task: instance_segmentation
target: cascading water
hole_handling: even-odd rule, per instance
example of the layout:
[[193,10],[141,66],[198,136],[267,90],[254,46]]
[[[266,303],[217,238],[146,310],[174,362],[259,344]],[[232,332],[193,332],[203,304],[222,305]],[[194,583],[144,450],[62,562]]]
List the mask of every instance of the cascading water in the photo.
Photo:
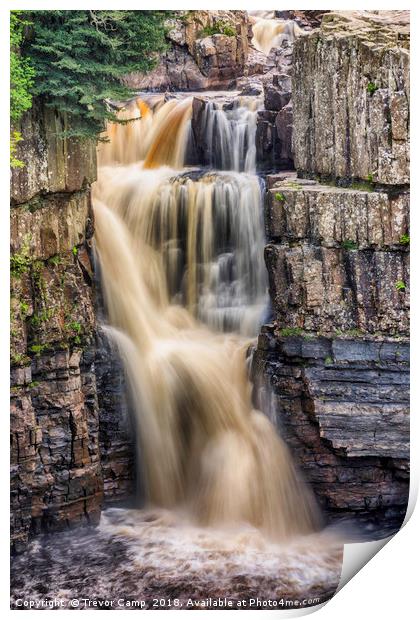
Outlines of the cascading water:
[[252,11],[253,20],[253,24],[252,28],[253,34],[252,42],[256,49],[268,55],[273,47],[280,47],[283,38],[293,42],[302,31],[296,23],[292,20],[274,19],[274,12],[260,11]]
[[207,157],[205,163],[216,169],[242,172],[255,173],[256,167],[256,148],[255,144],[256,124],[256,109],[261,102],[259,98],[253,97],[240,97],[229,107],[218,101],[208,101],[204,118]]
[[[106,508],[97,527],[34,540],[14,565],[14,598],[50,598],[79,599],[112,601],[114,610],[125,600],[125,608],[133,608],[139,602],[149,608],[237,607],[252,608],[280,607],[285,596],[306,606],[331,598],[340,578],[343,547],[332,532],[316,532],[319,516],[311,494],[298,477],[287,449],[267,417],[253,409],[245,359],[250,335],[257,334],[261,313],[266,302],[261,189],[251,165],[243,172],[228,170],[202,170],[182,168],[190,137],[191,100],[150,95],[129,103],[119,114],[137,121],[108,127],[111,142],[100,144],[98,181],[94,189],[95,233],[108,319],[105,331],[118,346],[128,375],[135,412],[148,506],[142,509]],[[217,137],[212,144],[219,167],[252,160],[254,121],[249,117],[244,141],[240,120],[253,114],[249,102],[233,112],[209,104],[203,122],[214,122],[214,133],[228,130],[239,139],[229,140],[225,160]]]
[[[213,525],[252,524],[272,537],[281,538],[312,531],[319,519],[310,491],[299,481],[287,449],[266,417],[253,409],[244,356],[249,342],[231,332],[256,333],[265,300],[266,281],[262,257],[261,189],[256,175],[227,172],[190,173],[167,167],[178,165],[182,138],[186,144],[191,102],[183,99],[160,104],[158,126],[148,109],[139,122],[147,121],[144,143],[149,143],[143,160],[130,165],[101,168],[95,194],[96,241],[110,325],[107,330],[120,348],[135,400],[148,501],[155,506],[183,509],[200,524]],[[221,135],[227,126],[237,139],[218,145],[221,165],[241,167],[237,150],[249,151],[242,160],[255,166],[254,145],[245,141],[252,123],[243,128],[243,119],[251,113],[248,107],[222,119],[223,110],[210,104],[206,122],[210,119],[213,135]],[[108,146],[113,161],[121,149]],[[128,124],[126,128],[128,141],[136,135]],[[204,322],[221,332],[208,331]],[[129,152],[138,152],[133,146],[127,145]]]

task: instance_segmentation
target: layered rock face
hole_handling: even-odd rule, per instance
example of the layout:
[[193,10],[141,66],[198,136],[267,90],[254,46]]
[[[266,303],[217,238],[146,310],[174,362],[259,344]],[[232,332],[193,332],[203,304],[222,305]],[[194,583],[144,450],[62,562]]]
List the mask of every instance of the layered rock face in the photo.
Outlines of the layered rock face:
[[243,76],[247,69],[248,47],[249,43],[248,18],[245,11],[182,11],[177,19],[172,20],[168,34],[169,49],[160,60],[158,67],[147,75],[137,73],[129,75],[126,80],[128,86],[141,90],[196,90],[231,87],[239,76]]
[[66,128],[66,117],[36,104],[23,120],[22,129],[23,140],[19,147],[18,157],[26,163],[24,167],[13,171],[11,223],[11,407],[12,542],[16,550],[22,549],[30,534],[37,531],[85,521],[97,522],[102,498],[102,478],[99,454],[98,429],[98,409],[94,368],[94,341],[95,319],[92,292],[92,272],[88,249],[93,230],[89,185],[96,177],[95,148],[72,139],[62,140],[53,134]]
[[408,131],[409,109],[409,35],[408,12],[362,12],[331,13],[324,16],[320,29],[298,39],[294,48],[294,78],[293,86],[295,107],[294,126],[294,144],[295,166],[298,171],[336,178],[358,178],[388,185],[403,185],[409,183],[409,148]]
[[[11,483],[12,544],[15,550],[22,550],[29,536],[41,530],[62,528],[78,522],[98,522],[105,484],[106,495],[112,495],[113,481],[119,477],[117,450],[100,451],[100,444],[116,443],[115,437],[105,424],[99,437],[100,418],[110,414],[103,395],[98,405],[95,359],[95,340],[96,324],[90,244],[93,233],[93,217],[90,198],[90,185],[96,178],[95,144],[60,138],[57,134],[67,128],[66,117],[35,102],[34,107],[23,118],[21,131],[23,136],[17,155],[26,166],[13,170],[11,197]],[[124,479],[131,475],[127,467]],[[101,388],[106,384],[102,373]]]
[[[403,519],[408,499],[409,439],[408,390],[409,281],[408,184],[408,72],[405,16],[397,12],[362,15],[358,12],[324,16],[321,28],[297,39],[294,45],[293,85],[292,94],[294,120],[293,139],[298,175],[278,174],[267,178],[266,225],[269,243],[265,250],[275,322],[263,330],[254,359],[253,373],[256,380],[256,399],[276,422],[330,518],[358,517],[377,538],[398,527]],[[374,80],[377,87],[369,93],[368,83]]]

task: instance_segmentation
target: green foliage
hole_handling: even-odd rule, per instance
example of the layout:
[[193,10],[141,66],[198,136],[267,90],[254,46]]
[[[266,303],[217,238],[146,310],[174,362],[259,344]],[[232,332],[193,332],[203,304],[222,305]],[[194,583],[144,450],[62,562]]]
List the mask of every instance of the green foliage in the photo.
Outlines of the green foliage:
[[48,263],[54,266],[60,265],[62,261],[59,255],[54,255],[48,259]]
[[31,318],[31,322],[32,326],[36,328],[41,326],[44,323],[48,322],[54,315],[54,310],[50,308],[47,308],[37,313]]
[[67,328],[79,334],[80,334],[81,330],[82,330],[82,326],[79,322],[75,321],[72,321],[66,325]]
[[30,362],[30,361],[29,357],[22,353],[12,353],[11,356],[11,360],[14,365],[24,365]]
[[12,129],[10,133],[10,166],[13,168],[20,168],[24,167],[24,163],[16,157],[17,145],[23,139],[20,132]]
[[347,250],[354,250],[358,249],[358,245],[355,241],[351,240],[346,240],[341,243],[342,247]]
[[372,82],[368,82],[367,87],[367,92],[371,95],[373,95],[379,87],[374,83]]
[[400,238],[399,243],[402,245],[408,245],[410,242],[410,236],[407,234],[403,234]]
[[29,309],[29,305],[25,302],[20,302],[19,307],[21,316],[24,317],[27,315]]
[[373,177],[372,173],[369,173],[367,176],[367,181],[370,183],[374,182],[373,181]]
[[28,386],[31,389],[39,386],[40,384],[41,383],[37,381],[33,381],[29,383]]
[[284,328],[279,331],[279,332],[282,337],[297,336],[301,335],[303,329],[299,328],[291,327],[293,328]]
[[12,277],[18,277],[27,272],[31,264],[31,261],[29,253],[30,250],[29,245],[30,237],[26,236],[23,241],[22,247],[20,251],[10,255],[10,272]]
[[71,129],[64,132],[68,136],[95,138],[104,128],[105,120],[116,120],[114,110],[103,103],[110,100],[122,100],[131,96],[133,92],[120,81],[122,77],[134,71],[144,72],[153,68],[158,60],[158,53],[165,51],[165,21],[169,15],[168,11],[137,10],[133,11],[98,10],[38,10],[25,12],[26,18],[32,22],[31,33],[24,41],[23,50],[26,57],[30,57],[37,76],[32,91],[34,95],[42,96],[47,104],[72,117]]
[[29,22],[22,18],[22,11],[11,11],[10,16],[10,117],[12,125],[15,125],[20,119],[24,112],[30,108],[32,104],[32,97],[30,90],[33,85],[35,72],[33,67],[29,58],[22,56],[21,49],[23,38],[24,28],[29,25]]
[[328,365],[333,364],[333,358],[329,356],[327,356],[324,361],[325,364]]
[[275,195],[275,199],[280,202],[284,202],[286,199],[283,193],[276,193]]
[[406,289],[406,285],[403,280],[399,280],[395,283],[395,287],[397,291],[399,291],[404,292]]
[[78,255],[78,250],[77,246],[73,246],[72,251],[73,255],[76,256]]
[[10,119],[11,123],[10,140],[10,164],[12,168],[16,168],[25,166],[16,156],[16,151],[17,145],[22,139],[20,132],[16,130],[16,125],[20,120],[24,112],[30,108],[32,104],[32,96],[30,90],[33,85],[35,72],[30,60],[21,55],[21,47],[25,28],[29,23],[21,18],[22,11],[10,11]]
[[216,34],[222,34],[231,37],[236,36],[237,33],[233,27],[227,23],[222,21],[214,21],[213,25],[204,27],[198,34],[198,38],[204,38],[208,36],[212,36]]

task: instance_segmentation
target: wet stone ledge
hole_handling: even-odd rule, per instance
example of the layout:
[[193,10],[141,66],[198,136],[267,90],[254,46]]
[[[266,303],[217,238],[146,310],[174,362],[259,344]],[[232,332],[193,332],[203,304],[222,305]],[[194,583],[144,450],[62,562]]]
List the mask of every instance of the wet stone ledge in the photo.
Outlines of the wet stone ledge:
[[407,340],[339,337],[330,338],[309,334],[290,336],[271,326],[265,326],[259,338],[258,346],[253,359],[254,396],[259,406],[270,416],[288,445],[306,480],[311,484],[328,519],[332,521],[354,519],[355,523],[367,528],[373,536],[381,537],[398,528],[404,517],[408,499],[409,481],[409,346]]

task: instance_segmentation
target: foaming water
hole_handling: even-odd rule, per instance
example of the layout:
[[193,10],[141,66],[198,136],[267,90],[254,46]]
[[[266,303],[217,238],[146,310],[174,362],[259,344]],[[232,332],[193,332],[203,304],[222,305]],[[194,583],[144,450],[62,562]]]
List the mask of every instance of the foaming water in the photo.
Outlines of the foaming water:
[[245,524],[237,524],[234,529],[201,528],[189,522],[188,515],[174,511],[119,509],[114,508],[103,511],[99,527],[45,536],[30,543],[28,550],[14,560],[11,576],[11,608],[18,608],[18,600],[62,600],[64,608],[71,608],[74,598],[106,602],[111,609],[166,608],[180,608],[184,609],[207,608],[285,609],[285,600],[299,601],[303,608],[326,600],[334,594],[340,579],[343,547],[330,532],[300,537],[286,545],[269,542],[260,531]]
[[[162,277],[158,287],[155,282],[160,271],[158,254],[137,236],[132,226],[126,224],[120,215],[97,201],[95,205],[96,240],[110,324],[109,335],[117,342],[127,371],[136,408],[142,458],[145,467],[147,496],[150,503],[162,507],[183,507],[200,524],[230,524],[245,521],[259,528],[271,537],[284,539],[298,533],[311,532],[317,525],[319,516],[311,494],[299,479],[287,449],[266,417],[251,406],[251,389],[246,372],[245,355],[247,342],[232,334],[216,334],[195,322],[188,310],[167,303],[165,296],[155,292],[166,288]],[[155,276],[151,285],[145,272],[150,270]]]

